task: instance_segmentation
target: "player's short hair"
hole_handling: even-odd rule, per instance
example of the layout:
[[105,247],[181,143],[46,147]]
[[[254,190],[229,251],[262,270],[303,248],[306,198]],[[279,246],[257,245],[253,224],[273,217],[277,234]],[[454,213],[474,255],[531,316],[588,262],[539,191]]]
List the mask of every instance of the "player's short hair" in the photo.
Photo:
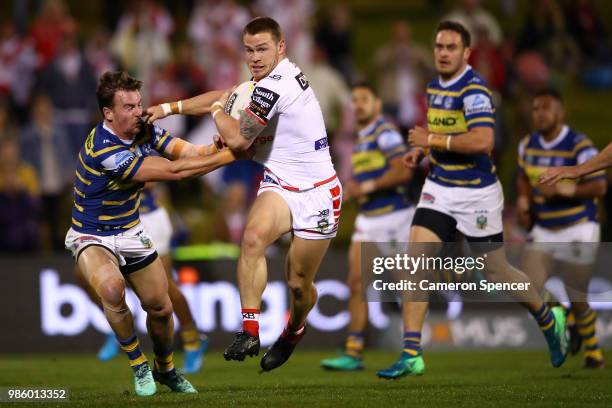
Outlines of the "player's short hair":
[[270,17],[265,16],[261,17],[256,17],[247,23],[243,30],[243,37],[247,34],[251,35],[255,35],[264,32],[269,32],[273,38],[276,43],[282,39],[282,34],[280,26],[277,21]]
[[468,30],[461,24],[455,21],[443,21],[439,23],[439,24],[436,30],[436,35],[441,31],[449,30],[460,34],[463,44],[466,48],[471,46],[471,36]]
[[96,91],[96,95],[100,111],[102,112],[104,107],[112,108],[114,105],[114,96],[117,91],[140,91],[143,82],[132,77],[126,71],[106,71],[99,79]]
[[351,86],[351,91],[356,89],[357,88],[362,88],[366,89],[372,93],[375,97],[379,97],[378,93],[374,86],[369,82],[365,81],[360,81],[353,83]]
[[550,87],[548,87],[537,90],[534,96],[534,99],[540,97],[546,96],[551,97],[555,99],[560,103],[563,103],[563,99],[562,96],[558,90],[554,88]]

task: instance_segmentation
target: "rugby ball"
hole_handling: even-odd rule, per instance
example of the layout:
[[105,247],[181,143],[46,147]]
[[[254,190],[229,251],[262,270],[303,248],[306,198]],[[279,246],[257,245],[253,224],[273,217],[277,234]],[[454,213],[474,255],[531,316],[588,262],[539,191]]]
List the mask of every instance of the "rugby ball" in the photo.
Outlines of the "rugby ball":
[[245,110],[248,106],[251,100],[251,96],[256,84],[254,81],[245,81],[236,87],[229,97],[225,105],[224,112],[229,115],[238,120],[240,116],[240,111]]

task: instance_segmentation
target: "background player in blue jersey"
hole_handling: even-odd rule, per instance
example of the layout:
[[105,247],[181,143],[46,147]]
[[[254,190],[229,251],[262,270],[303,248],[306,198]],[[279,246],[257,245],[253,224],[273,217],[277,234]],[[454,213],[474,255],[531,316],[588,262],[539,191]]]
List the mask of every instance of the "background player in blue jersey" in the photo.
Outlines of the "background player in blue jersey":
[[407,149],[405,142],[395,126],[381,116],[382,102],[371,85],[363,82],[352,87],[352,105],[357,123],[358,137],[354,145],[352,159],[353,179],[345,184],[345,192],[347,199],[356,199],[359,204],[359,213],[356,220],[349,250],[349,268],[348,285],[350,289],[349,309],[351,318],[343,355],[321,361],[322,367],[333,370],[353,371],[363,368],[362,357],[365,333],[368,319],[368,303],[363,299],[361,279],[361,242],[381,242],[394,243],[407,241],[414,211],[413,207],[406,194],[406,186],[413,172],[403,166],[402,157]]
[[[124,72],[107,72],[100,77],[96,93],[103,119],[88,136],[79,154],[74,182],[74,203],[72,213],[72,225],[66,236],[65,245],[69,249],[88,283],[94,288],[102,303],[105,315],[133,369],[136,394],[140,396],[153,395],[156,391],[155,379],[177,392],[192,393],[197,392],[189,382],[176,372],[173,361],[173,309],[168,294],[168,283],[164,269],[151,240],[139,222],[140,193],[146,181],[176,180],[202,175],[236,159],[231,151],[217,151],[214,146],[196,146],[175,138],[159,127],[142,124],[141,83]],[[125,301],[126,280],[130,283],[147,314],[147,326],[155,355],[155,366],[153,374],[146,359],[140,348],[131,313]],[[165,157],[150,156],[152,149]]]
[[527,228],[531,228],[530,236],[534,243],[525,254],[523,264],[536,288],[541,289],[549,275],[554,269],[563,278],[571,304],[571,315],[576,324],[572,332],[571,352],[579,352],[582,339],[585,349],[585,368],[601,368],[604,364],[603,356],[596,337],[596,313],[588,306],[587,297],[592,265],[596,259],[598,243],[600,239],[600,225],[597,218],[598,208],[597,199],[605,195],[607,187],[605,173],[600,171],[584,177],[577,182],[563,181],[553,186],[539,184],[539,177],[550,167],[581,165],[597,154],[597,150],[586,136],[576,132],[564,123],[565,115],[561,97],[555,90],[545,89],[537,93],[533,101],[532,119],[535,131],[524,138],[519,145],[518,159],[519,167],[517,207],[521,224]]
[[[404,156],[408,167],[415,167],[429,149],[432,168],[424,185],[411,228],[409,252],[414,256],[432,256],[436,254],[436,243],[453,241],[457,230],[464,235],[475,253],[487,252],[484,273],[487,280],[497,282],[529,282],[528,276],[511,266],[505,257],[502,226],[503,193],[490,156],[494,143],[494,109],[490,91],[484,81],[467,63],[470,53],[470,34],[460,23],[445,21],[437,27],[435,41],[435,63],[439,77],[428,85],[428,130],[418,127],[409,130],[408,143],[415,148]],[[403,302],[404,347],[400,358],[390,367],[377,373],[379,377],[389,379],[411,374],[422,374],[425,368],[421,346],[421,332],[428,307],[427,294],[418,293],[419,298],[409,297]],[[535,289],[530,287],[528,291],[510,293],[529,310],[540,326],[547,340],[553,366],[558,367],[564,362],[567,354],[567,343],[564,311],[560,307],[549,309]],[[414,245],[414,243],[430,243],[427,245]]]

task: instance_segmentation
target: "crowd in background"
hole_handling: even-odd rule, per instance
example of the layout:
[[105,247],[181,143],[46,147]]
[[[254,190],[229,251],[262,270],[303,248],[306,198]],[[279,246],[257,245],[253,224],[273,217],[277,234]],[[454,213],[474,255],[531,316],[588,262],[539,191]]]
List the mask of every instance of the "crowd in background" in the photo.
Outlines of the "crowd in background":
[[[435,75],[431,44],[414,42],[412,24],[404,19],[392,21],[387,27],[389,40],[372,49],[370,61],[376,76],[370,78],[354,59],[357,25],[349,7],[338,3],[321,10],[314,0],[258,0],[250,2],[227,0],[200,0],[181,3],[146,0],[103,3],[106,18],[101,18],[98,27],[85,29],[63,0],[15,1],[13,16],[0,22],[0,250],[63,249],[63,237],[69,225],[74,162],[86,136],[100,117],[95,96],[96,79],[107,70],[124,69],[145,82],[142,91],[144,105],[185,98],[213,89],[224,89],[249,78],[242,61],[241,30],[253,15],[269,15],[277,20],[283,29],[290,59],[299,65],[308,78],[321,104],[338,172],[343,180],[350,177],[350,156],[354,135],[349,86],[355,80],[368,79],[375,83],[384,104],[384,111],[404,132],[412,126],[426,124],[425,84]],[[516,33],[503,32],[499,20],[476,0],[457,1],[455,7],[445,10],[441,1],[422,2],[436,12],[439,18],[461,21],[473,35],[470,63],[485,78],[494,91],[496,103],[511,100],[516,108],[512,120],[503,117],[498,109],[496,136],[496,158],[506,149],[515,150],[518,138],[529,131],[531,93],[562,75],[594,88],[612,87],[612,47],[605,27],[590,0],[533,0]],[[258,166],[241,163],[218,171],[197,182],[198,199],[205,203],[218,202],[225,228],[214,228],[213,238],[237,242],[257,182]],[[159,123],[175,135],[199,143],[209,143],[215,130],[210,118],[172,116]],[[185,187],[172,185],[169,204],[180,209],[181,201],[193,195],[193,183]],[[509,15],[517,12],[517,0],[497,0],[499,7]],[[175,11],[178,3],[187,8],[188,21],[178,21]],[[215,211],[210,204],[202,204],[201,211]]]

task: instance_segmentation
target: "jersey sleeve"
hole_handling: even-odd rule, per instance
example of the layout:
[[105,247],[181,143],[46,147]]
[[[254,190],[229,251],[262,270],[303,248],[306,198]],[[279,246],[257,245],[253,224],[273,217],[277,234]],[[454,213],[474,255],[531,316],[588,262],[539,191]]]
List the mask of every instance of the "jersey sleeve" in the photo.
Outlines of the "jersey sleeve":
[[266,125],[279,110],[281,103],[281,92],[278,85],[279,82],[274,83],[272,79],[264,78],[255,87],[251,96],[251,100],[246,110],[249,113],[256,117],[260,123]]
[[[580,165],[591,159],[599,153],[598,149],[593,145],[590,139],[585,136],[581,135],[577,141],[577,143],[574,148],[574,151],[576,159],[576,164]],[[601,170],[582,177],[582,181],[583,180],[606,179],[606,175],[605,170]]]
[[170,143],[174,138],[170,133],[170,132],[156,125],[150,125],[153,127],[150,129],[151,135],[151,139],[152,137],[151,144],[152,148],[163,156],[166,149]]
[[378,147],[383,154],[389,159],[402,155],[407,151],[407,149],[403,139],[399,132],[393,129],[385,129],[378,135],[377,139],[377,143]]
[[495,110],[493,104],[491,91],[482,83],[471,83],[465,87],[462,94],[464,114],[468,130],[478,127],[488,127],[493,128],[495,123],[494,116]]
[[109,154],[102,157],[100,162],[102,167],[105,172],[113,177],[120,178],[124,180],[131,180],[141,166],[144,159],[143,157],[138,157],[126,147],[120,149],[114,150]]

